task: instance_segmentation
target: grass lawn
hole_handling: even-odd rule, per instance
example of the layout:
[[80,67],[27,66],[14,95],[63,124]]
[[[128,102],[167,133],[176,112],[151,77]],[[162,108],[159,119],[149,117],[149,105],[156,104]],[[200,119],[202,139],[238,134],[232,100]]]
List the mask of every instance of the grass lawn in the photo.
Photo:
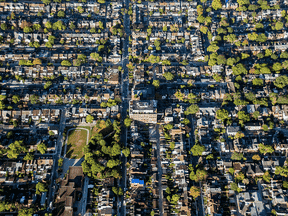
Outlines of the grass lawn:
[[68,135],[67,147],[66,156],[67,158],[78,159],[83,157],[83,148],[87,143],[87,132],[86,130],[76,129],[71,131],[70,131]]

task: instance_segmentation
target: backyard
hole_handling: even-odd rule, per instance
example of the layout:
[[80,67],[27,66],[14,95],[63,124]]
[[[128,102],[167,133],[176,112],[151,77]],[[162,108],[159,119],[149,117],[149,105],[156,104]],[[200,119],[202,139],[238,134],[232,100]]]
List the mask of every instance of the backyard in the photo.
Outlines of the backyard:
[[82,129],[76,129],[69,132],[68,137],[67,145],[66,156],[67,158],[78,159],[83,157],[83,148],[87,143],[87,131]]

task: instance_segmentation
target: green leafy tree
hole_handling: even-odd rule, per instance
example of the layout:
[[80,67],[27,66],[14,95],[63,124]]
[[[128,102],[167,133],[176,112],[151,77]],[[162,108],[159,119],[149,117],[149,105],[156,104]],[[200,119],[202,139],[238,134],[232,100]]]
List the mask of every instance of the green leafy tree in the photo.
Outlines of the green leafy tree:
[[228,172],[233,176],[235,171],[234,168],[231,167],[231,169],[230,167]]
[[263,79],[259,78],[255,78],[256,79],[253,79],[252,83],[254,84],[252,85],[259,86],[263,86]]
[[62,18],[65,17],[65,12],[61,10],[59,12],[58,10],[57,16]]
[[17,104],[17,102],[18,104],[20,100],[20,96],[18,95],[13,95],[12,98],[13,103]]
[[221,0],[213,0],[212,3],[212,8],[215,10],[221,9],[222,7],[222,5]]
[[126,158],[127,157],[130,155],[130,151],[129,148],[126,148],[122,150],[122,152]]
[[7,26],[6,23],[2,23],[1,25],[1,29],[4,31],[7,30]]
[[237,75],[246,74],[248,73],[247,69],[245,67],[242,63],[241,63],[237,64],[238,65],[232,67],[233,74],[237,76]]
[[273,68],[274,71],[279,71],[283,69],[282,64],[279,62],[275,62],[277,63],[274,63],[272,68]]
[[277,77],[275,81],[274,80],[274,85],[279,88],[284,88],[287,84],[288,86],[288,77],[286,75],[282,75],[282,76]]
[[124,124],[127,128],[130,127],[133,120],[128,117],[126,119],[125,117]]
[[277,23],[276,21],[275,28],[277,30],[281,30],[283,27],[283,23],[279,21]]
[[226,110],[224,109],[220,109],[218,110],[217,110],[216,114],[216,118],[222,120],[220,121],[225,121],[226,119],[230,119],[229,114],[230,113]]
[[259,111],[255,111],[252,115],[255,120],[257,120],[259,118],[260,114],[260,112]]
[[51,2],[51,0],[42,0],[42,2],[46,5],[50,4]]
[[69,67],[72,66],[71,62],[68,60],[64,60],[61,62],[61,66],[65,66]]
[[205,146],[199,145],[200,144],[195,144],[191,149],[191,151],[194,157],[195,156],[202,156],[202,154],[205,150]]
[[47,187],[44,183],[40,182],[39,181],[36,185],[36,194],[38,194],[38,195],[42,193],[43,192],[47,192],[48,191]]
[[238,115],[238,119],[244,121],[242,122],[246,122],[250,121],[250,118],[248,114],[245,114],[245,111],[240,111],[236,114]]
[[285,51],[280,54],[280,58],[288,59],[288,52]]
[[153,80],[153,83],[152,83],[155,87],[156,88],[160,87],[160,81],[158,80]]
[[91,115],[87,115],[86,118],[86,122],[88,123],[92,123],[94,119],[95,118]]
[[64,159],[63,161],[63,158],[59,158],[58,161],[58,166],[61,167],[62,167]]
[[268,153],[273,153],[274,151],[273,147],[269,145],[265,145],[261,143],[260,145],[259,143],[258,149],[259,147],[259,152],[262,154],[266,155]]
[[212,44],[208,46],[207,49],[208,52],[216,52],[219,48],[220,47],[215,44]]
[[122,196],[123,195],[123,191],[122,188],[112,187],[112,190],[116,196]]
[[117,144],[114,144],[111,150],[111,156],[116,156],[121,154],[121,149],[120,145],[116,143]]
[[25,146],[24,147],[23,142],[22,140],[20,141],[15,141],[15,142],[10,144],[8,148],[7,155],[8,158],[12,159],[16,159],[20,153],[24,153],[28,151],[27,150]]
[[37,145],[37,149],[41,154],[45,154],[47,150],[47,146],[43,143],[41,143]]
[[108,160],[107,165],[108,168],[112,168],[121,164],[121,161],[117,159],[116,160],[112,159],[110,160]]
[[235,191],[239,193],[241,192],[241,188],[238,187],[237,183],[234,182],[230,184],[230,186],[231,190]]
[[33,160],[34,159],[34,155],[30,152],[28,153],[27,153],[23,159],[23,160],[28,161],[29,160]]
[[51,81],[47,81],[44,86],[44,90],[45,89],[51,88],[49,87],[52,86],[52,82]]
[[186,111],[184,111],[184,114],[187,115],[192,114],[192,115],[197,113],[199,110],[199,106],[194,104],[193,104],[186,108]]
[[174,75],[170,72],[165,72],[163,75],[163,76],[166,80],[170,81],[174,79]]
[[264,181],[268,183],[270,183],[271,179],[271,175],[270,175],[269,171],[266,171],[263,176],[262,176]]
[[101,63],[103,60],[101,56],[97,53],[91,53],[90,56],[92,59],[96,60],[96,61]]
[[[34,214],[34,209],[32,208],[21,208],[20,210],[19,208],[18,215],[19,216],[33,216]],[[43,4],[44,2],[45,1],[47,0],[43,0]]]

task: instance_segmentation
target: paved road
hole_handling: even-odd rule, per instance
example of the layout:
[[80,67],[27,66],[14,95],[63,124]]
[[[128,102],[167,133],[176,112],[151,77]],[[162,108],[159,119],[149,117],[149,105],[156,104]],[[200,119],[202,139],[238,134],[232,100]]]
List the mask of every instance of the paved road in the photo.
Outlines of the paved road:
[[162,180],[162,170],[160,154],[160,139],[159,128],[159,124],[155,125],[156,134],[157,146],[157,158],[158,174],[159,177],[158,181],[159,197],[159,208],[160,216],[163,216],[163,196],[162,183],[161,178]]
[[[64,140],[63,139],[63,134],[65,127],[66,116],[65,118],[66,109],[61,109],[61,117],[60,122],[59,135],[57,141],[56,149],[56,153],[57,154],[53,155],[54,162],[53,160],[53,166],[51,180],[51,186],[50,184],[49,189],[48,204],[50,208],[50,202],[52,202],[54,198],[55,191],[55,187],[53,187],[54,184],[54,180],[57,179],[58,175],[57,171],[58,167],[58,159],[59,159],[61,155],[62,145]],[[51,211],[52,211],[52,209],[48,210]],[[53,191],[52,189],[53,188]]]
[[[121,79],[122,86],[121,84],[122,98],[121,119],[122,131],[121,136],[121,140],[125,147],[127,146],[127,128],[122,126],[125,124],[123,122],[127,114],[127,110],[129,107],[129,98],[128,100],[129,93],[129,89],[128,91],[129,86],[128,73],[129,73],[128,69],[126,65],[129,64],[128,56],[129,54],[128,50],[129,46],[130,24],[130,19],[129,15],[125,13],[124,18],[124,23],[125,37],[123,41],[123,50],[122,63],[122,67],[124,71],[121,75]],[[126,168],[127,159],[123,154],[121,159],[122,163],[122,178],[120,182],[120,186],[123,190],[124,189],[126,188],[127,178],[127,166]],[[117,200],[117,215],[121,216],[125,216],[126,214],[126,205],[124,201],[125,197],[123,195],[121,198],[121,206],[119,206],[119,200]],[[124,4],[127,11],[129,8],[129,0],[123,0],[123,4]]]

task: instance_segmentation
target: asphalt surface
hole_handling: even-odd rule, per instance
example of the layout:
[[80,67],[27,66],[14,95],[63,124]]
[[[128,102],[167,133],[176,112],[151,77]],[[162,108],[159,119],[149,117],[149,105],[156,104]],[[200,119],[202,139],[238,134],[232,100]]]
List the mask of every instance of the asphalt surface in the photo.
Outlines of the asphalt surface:
[[[122,128],[120,129],[122,130],[121,135],[121,140],[125,147],[127,147],[127,129],[124,125],[124,119],[126,118],[127,114],[127,110],[129,107],[129,98],[128,100],[129,92],[129,84],[128,73],[129,73],[128,69],[126,65],[129,64],[128,56],[129,54],[128,50],[129,46],[130,24],[130,19],[129,15],[125,13],[124,18],[124,23],[125,37],[123,41],[123,49],[122,64],[122,68],[124,71],[121,75],[121,90],[122,94],[121,121]],[[127,186],[127,166],[126,168],[127,158],[123,155],[121,156],[122,168],[122,178],[119,186],[124,190]],[[122,216],[126,215],[126,205],[124,201],[125,197],[123,196],[122,195],[120,202],[117,198],[117,215]],[[123,4],[128,11],[129,7],[129,0],[123,0]]]

